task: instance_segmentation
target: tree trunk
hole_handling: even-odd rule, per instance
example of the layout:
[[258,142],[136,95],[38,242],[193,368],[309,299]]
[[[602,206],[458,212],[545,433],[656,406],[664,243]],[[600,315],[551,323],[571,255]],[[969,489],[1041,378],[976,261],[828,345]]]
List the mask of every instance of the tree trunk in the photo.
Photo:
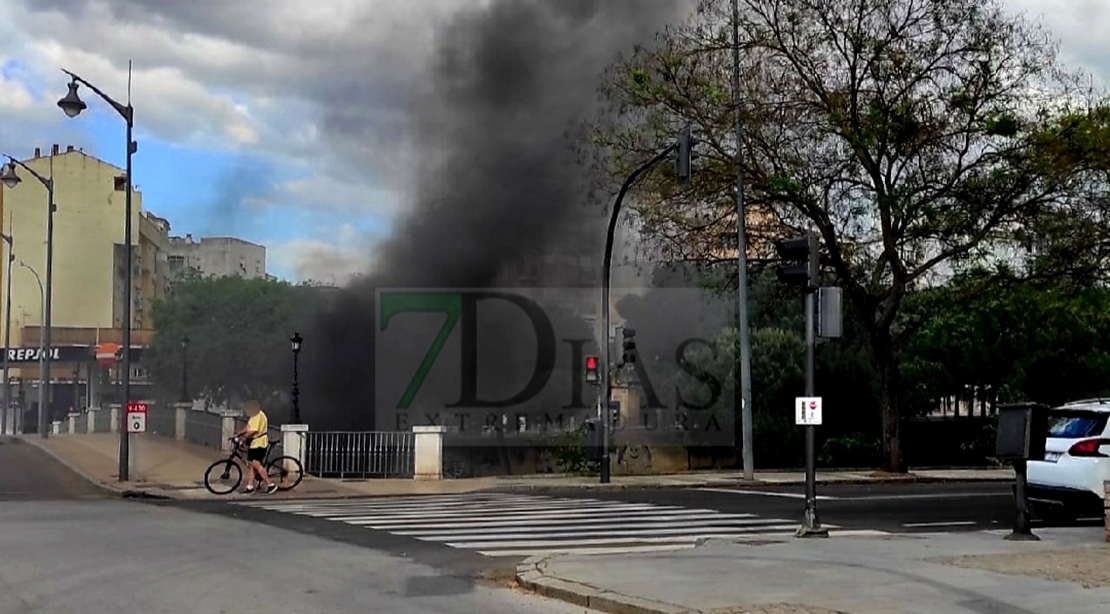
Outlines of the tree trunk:
[[900,410],[899,406],[900,384],[900,370],[892,338],[889,330],[877,330],[872,333],[872,343],[876,365],[880,380],[879,398],[881,411],[882,429],[883,471],[898,473],[903,472],[900,436]]

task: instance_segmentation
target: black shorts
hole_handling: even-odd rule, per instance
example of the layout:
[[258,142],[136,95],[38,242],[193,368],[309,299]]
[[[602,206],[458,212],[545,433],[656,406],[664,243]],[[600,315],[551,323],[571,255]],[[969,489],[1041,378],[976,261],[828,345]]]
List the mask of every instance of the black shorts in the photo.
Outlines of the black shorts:
[[247,461],[254,461],[263,462],[265,458],[266,452],[266,448],[262,447],[256,447],[252,448],[248,448],[247,453]]

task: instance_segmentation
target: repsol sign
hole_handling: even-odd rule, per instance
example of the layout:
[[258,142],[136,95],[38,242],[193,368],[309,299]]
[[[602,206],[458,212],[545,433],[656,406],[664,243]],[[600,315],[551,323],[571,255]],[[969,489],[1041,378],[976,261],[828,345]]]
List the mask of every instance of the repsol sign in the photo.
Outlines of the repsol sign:
[[82,346],[62,346],[50,348],[47,353],[38,347],[7,348],[7,357],[9,364],[24,365],[38,363],[46,354],[51,361],[71,363],[76,362],[86,362],[94,360],[89,348]]
[[[461,432],[501,431],[564,426],[569,416],[593,417],[599,402],[599,388],[584,382],[585,355],[598,354],[597,331],[592,319],[600,292],[581,289],[437,290],[379,290],[375,307],[375,420],[378,429],[408,430],[413,426],[447,426]],[[712,297],[698,289],[655,290],[648,304],[640,303],[634,313],[620,314],[636,332],[639,359],[612,372],[615,386],[634,389],[640,400],[637,427],[652,430],[715,430],[730,442],[734,429],[720,418],[733,412],[726,404],[725,384],[731,382],[730,362],[719,359],[713,340],[729,322],[730,306],[715,304]],[[619,334],[610,353],[615,368],[621,354]]]
[[42,348],[8,348],[8,362],[37,362],[43,359],[44,355],[48,355],[51,361],[61,361],[61,348],[51,348],[45,353]]

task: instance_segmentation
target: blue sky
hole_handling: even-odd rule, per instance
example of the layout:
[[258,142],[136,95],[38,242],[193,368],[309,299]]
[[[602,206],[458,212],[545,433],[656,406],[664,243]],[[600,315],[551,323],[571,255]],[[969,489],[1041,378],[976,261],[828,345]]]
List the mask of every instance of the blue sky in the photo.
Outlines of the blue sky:
[[[375,242],[387,233],[414,181],[392,152],[404,148],[408,98],[401,92],[415,80],[430,44],[429,18],[459,6],[457,0],[376,0],[371,21],[349,29],[338,13],[367,11],[344,0],[323,0],[310,6],[294,0],[272,0],[263,12],[235,3],[151,3],[134,0],[0,0],[0,125],[0,150],[25,158],[36,148],[72,145],[121,168],[125,162],[124,124],[118,114],[88,88],[80,88],[88,109],[76,119],[66,118],[56,106],[69,80],[59,69],[70,69],[117,100],[127,101],[127,62],[134,62],[132,94],[136,115],[134,182],[143,195],[143,208],[171,221],[173,235],[235,236],[267,246],[268,272],[293,281],[309,279],[338,283],[369,268]],[[337,97],[356,74],[357,97]]]
[[[283,164],[249,153],[224,151],[165,142],[141,129],[141,108],[136,108],[138,151],[133,158],[134,183],[143,195],[144,209],[169,220],[175,236],[232,236],[269,246],[298,241],[316,241],[327,243],[335,239],[335,230],[346,224],[367,235],[378,236],[388,233],[389,219],[374,215],[352,215],[350,210],[307,208],[289,198],[283,203],[276,187],[290,180],[305,179],[308,175],[291,164]],[[87,153],[123,168],[125,164],[125,126],[117,114],[92,95],[84,95],[90,109],[71,122],[80,124],[80,131],[87,133],[91,147],[86,148]],[[297,279],[297,273],[279,257],[268,266],[270,273],[285,279]]]

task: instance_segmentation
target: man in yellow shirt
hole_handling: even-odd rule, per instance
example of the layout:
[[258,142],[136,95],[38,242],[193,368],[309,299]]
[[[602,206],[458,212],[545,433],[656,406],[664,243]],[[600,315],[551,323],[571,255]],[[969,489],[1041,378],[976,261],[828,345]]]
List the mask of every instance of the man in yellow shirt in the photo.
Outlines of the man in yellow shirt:
[[247,426],[236,436],[247,441],[247,483],[243,493],[252,494],[255,490],[255,478],[256,474],[261,477],[266,487],[265,494],[271,494],[277,490],[278,486],[271,480],[262,464],[265,458],[268,445],[268,419],[258,401],[252,400],[245,403],[244,412],[248,418]]

